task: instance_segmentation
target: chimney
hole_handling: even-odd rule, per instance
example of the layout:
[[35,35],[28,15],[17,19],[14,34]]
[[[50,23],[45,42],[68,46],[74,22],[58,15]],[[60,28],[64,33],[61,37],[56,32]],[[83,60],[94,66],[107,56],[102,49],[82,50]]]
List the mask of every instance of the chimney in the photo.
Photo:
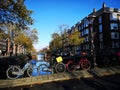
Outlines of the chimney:
[[103,2],[102,8],[105,8],[106,6],[107,5]]
[[96,12],[96,8],[94,8],[93,11],[94,14]]

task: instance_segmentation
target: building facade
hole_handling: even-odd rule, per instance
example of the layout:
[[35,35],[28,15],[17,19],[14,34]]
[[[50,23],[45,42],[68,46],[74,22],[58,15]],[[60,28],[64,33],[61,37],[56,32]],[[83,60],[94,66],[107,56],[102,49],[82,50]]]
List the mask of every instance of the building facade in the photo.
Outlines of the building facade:
[[17,44],[13,44],[11,47],[10,43],[10,39],[1,39],[0,42],[0,49],[2,53],[2,55],[11,55],[9,54],[16,55],[23,54],[24,52],[24,46],[22,45]]
[[116,50],[120,49],[120,9],[116,8],[105,7],[107,6],[103,3],[102,8],[97,11],[95,10],[97,9],[93,9],[93,12],[89,14],[89,15],[84,18],[70,29],[69,31],[68,29],[68,34],[72,33],[74,29],[75,30],[81,31],[80,32],[80,36],[78,37],[83,38],[85,39],[79,44],[81,45],[77,46],[77,50],[80,51],[84,50],[89,51],[93,50],[97,51],[101,50],[105,48]]

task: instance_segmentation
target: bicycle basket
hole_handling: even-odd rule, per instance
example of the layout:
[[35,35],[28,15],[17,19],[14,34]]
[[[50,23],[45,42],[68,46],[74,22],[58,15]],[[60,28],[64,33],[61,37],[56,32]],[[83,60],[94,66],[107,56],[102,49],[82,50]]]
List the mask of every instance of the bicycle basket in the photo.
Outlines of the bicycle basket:
[[60,56],[56,58],[57,63],[64,61],[63,60],[61,56]]

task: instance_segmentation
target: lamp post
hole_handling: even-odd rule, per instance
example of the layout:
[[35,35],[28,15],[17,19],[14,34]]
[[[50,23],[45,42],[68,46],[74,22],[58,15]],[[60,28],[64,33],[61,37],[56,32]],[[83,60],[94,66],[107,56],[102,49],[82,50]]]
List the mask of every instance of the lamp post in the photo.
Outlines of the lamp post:
[[93,26],[94,18],[97,16],[93,15],[91,15],[87,17],[89,21],[89,25],[90,37],[90,47],[91,55],[93,56],[94,66],[97,66],[96,61],[95,48],[94,42],[95,34],[96,34],[93,30]]

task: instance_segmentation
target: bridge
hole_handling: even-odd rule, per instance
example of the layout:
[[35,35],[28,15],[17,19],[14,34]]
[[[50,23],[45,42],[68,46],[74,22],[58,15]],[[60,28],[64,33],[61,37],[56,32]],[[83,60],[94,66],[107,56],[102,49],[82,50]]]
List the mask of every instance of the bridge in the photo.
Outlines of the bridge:
[[89,78],[94,78],[92,77],[96,76],[100,77],[105,76],[117,74],[120,74],[120,66],[115,66],[117,67],[113,67],[101,68],[96,67],[92,69],[87,71],[83,70],[78,70],[74,72],[73,72],[57,73],[49,75],[38,76],[32,77],[21,78],[13,80],[7,80],[9,79],[4,80],[0,80],[0,88],[8,88],[24,86],[30,86],[32,87],[34,85],[47,83],[57,81],[61,81],[73,79]]

